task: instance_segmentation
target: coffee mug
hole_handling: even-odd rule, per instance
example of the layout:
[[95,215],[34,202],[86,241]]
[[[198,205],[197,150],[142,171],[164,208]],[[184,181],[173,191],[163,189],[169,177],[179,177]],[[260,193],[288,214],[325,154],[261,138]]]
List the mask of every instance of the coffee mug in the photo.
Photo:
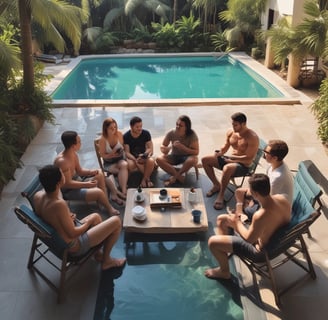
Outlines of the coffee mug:
[[197,209],[193,209],[191,212],[192,214],[194,223],[200,223],[201,213],[202,213],[201,210]]

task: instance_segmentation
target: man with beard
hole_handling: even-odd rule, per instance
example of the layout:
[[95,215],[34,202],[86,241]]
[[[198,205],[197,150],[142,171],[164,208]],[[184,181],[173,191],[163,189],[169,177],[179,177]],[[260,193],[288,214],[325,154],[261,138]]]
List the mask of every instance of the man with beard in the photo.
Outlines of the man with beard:
[[[217,211],[223,209],[224,205],[224,193],[232,175],[242,175],[247,173],[257,153],[259,145],[259,138],[255,132],[247,127],[247,119],[245,114],[238,112],[231,115],[232,124],[232,128],[227,131],[225,143],[222,146],[220,150],[215,150],[214,155],[209,155],[202,158],[203,167],[207,175],[212,182],[213,186],[207,193],[206,196],[210,197],[217,193],[218,193],[217,197],[214,203],[214,207]],[[219,182],[214,172],[214,168],[222,170],[221,181]],[[225,155],[230,148],[232,148],[231,155]]]

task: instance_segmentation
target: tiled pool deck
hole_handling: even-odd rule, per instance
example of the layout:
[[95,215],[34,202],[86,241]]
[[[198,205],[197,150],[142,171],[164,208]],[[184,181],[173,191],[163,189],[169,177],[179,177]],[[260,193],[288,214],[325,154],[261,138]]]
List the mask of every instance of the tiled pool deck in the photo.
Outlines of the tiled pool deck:
[[[261,283],[261,294],[265,303],[264,310],[251,302],[247,297],[243,297],[244,319],[257,319],[265,313],[267,319],[323,319],[328,312],[327,298],[328,294],[328,251],[327,192],[327,183],[324,177],[328,177],[327,155],[316,135],[316,123],[308,108],[312,100],[300,92],[292,89],[283,84],[295,99],[302,102],[295,104],[282,104],[278,103],[262,105],[258,103],[223,103],[219,106],[196,106],[171,105],[156,107],[143,107],[141,103],[136,106],[122,107],[72,108],[55,109],[57,126],[45,124],[28,148],[22,158],[24,166],[15,173],[16,180],[10,182],[2,192],[0,224],[0,253],[2,258],[0,264],[1,281],[0,286],[0,311],[2,319],[32,319],[36,320],[51,319],[92,319],[99,271],[93,263],[88,264],[83,271],[94,282],[84,283],[84,277],[73,284],[77,287],[75,295],[85,291],[91,292],[79,305],[69,303],[57,306],[52,292],[26,270],[26,265],[31,236],[29,230],[13,216],[12,207],[22,202],[19,192],[25,187],[32,176],[36,174],[38,168],[52,161],[61,148],[60,135],[65,130],[77,130],[82,137],[82,149],[80,153],[82,163],[88,167],[98,166],[92,143],[96,133],[100,131],[103,119],[107,116],[115,117],[122,132],[127,130],[129,119],[134,115],[138,115],[143,119],[144,127],[151,131],[155,147],[155,153],[159,153],[159,147],[165,132],[174,126],[176,118],[183,113],[189,115],[193,122],[193,126],[200,139],[200,157],[212,152],[222,144],[225,133],[230,124],[230,115],[238,110],[244,112],[248,118],[248,126],[256,131],[263,140],[277,138],[285,140],[291,148],[286,160],[291,169],[296,169],[300,160],[312,160],[323,176],[318,178],[324,189],[323,199],[325,203],[324,213],[311,228],[313,239],[306,239],[317,273],[317,280],[307,278],[299,285],[284,295],[282,301],[284,306],[282,310],[278,310],[266,282]],[[278,284],[288,283],[291,278],[301,275],[298,269],[288,263],[278,275]],[[209,186],[209,182],[201,168],[201,178],[198,184],[206,190]],[[271,71],[266,71],[265,77],[268,81],[283,83]],[[210,218],[214,222],[217,211],[211,209],[211,200],[207,199],[207,206]],[[247,283],[250,273],[241,267],[236,259],[237,267]],[[64,64],[47,68],[48,72],[55,73],[64,68]],[[263,159],[257,171],[264,171],[266,166]]]

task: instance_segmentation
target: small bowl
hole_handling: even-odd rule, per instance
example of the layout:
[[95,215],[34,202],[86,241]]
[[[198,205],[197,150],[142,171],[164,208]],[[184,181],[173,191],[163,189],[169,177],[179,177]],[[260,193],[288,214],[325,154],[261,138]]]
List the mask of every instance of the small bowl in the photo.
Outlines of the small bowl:
[[132,213],[133,217],[137,220],[142,221],[146,219],[147,217],[145,210],[145,208],[141,206],[135,206],[134,208],[133,206]]
[[144,215],[145,211],[144,207],[140,206],[137,206],[133,207],[132,211],[133,215],[137,216],[141,216]]
[[160,198],[164,199],[165,198],[167,197],[168,193],[166,189],[162,189],[158,192],[160,193]]

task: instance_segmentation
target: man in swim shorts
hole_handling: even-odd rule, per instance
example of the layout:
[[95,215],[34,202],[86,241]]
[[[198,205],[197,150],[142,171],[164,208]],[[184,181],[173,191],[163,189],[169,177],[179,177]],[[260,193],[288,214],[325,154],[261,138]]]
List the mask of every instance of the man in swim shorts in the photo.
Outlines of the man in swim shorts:
[[[264,257],[262,250],[268,243],[272,235],[281,227],[287,224],[291,218],[291,206],[287,199],[282,195],[270,195],[270,184],[269,177],[264,174],[254,174],[249,180],[250,191],[253,198],[257,200],[261,204],[261,208],[254,213],[252,221],[248,228],[242,223],[239,214],[233,213],[218,215],[217,222],[218,231],[217,235],[211,236],[208,241],[208,247],[220,266],[205,271],[205,276],[209,278],[215,278],[230,279],[231,276],[228,259],[228,254],[231,253],[241,254],[257,262],[263,261]],[[239,235],[229,235],[232,228]]]
[[87,216],[80,221],[76,220],[76,215],[71,212],[65,200],[61,197],[60,192],[61,188],[65,183],[65,177],[61,169],[53,165],[48,165],[39,170],[39,178],[44,189],[36,193],[34,197],[34,201],[36,214],[53,227],[62,238],[69,246],[69,253],[76,256],[86,253],[91,248],[103,243],[102,249],[97,252],[95,257],[101,264],[103,270],[124,265],[126,259],[115,259],[110,256],[111,251],[114,245],[117,241],[120,235],[121,229],[121,221],[119,217],[113,216],[104,221],[98,213],[93,213]]
[[[257,153],[259,145],[259,139],[256,133],[246,126],[247,118],[243,113],[237,112],[231,116],[232,124],[232,128],[227,131],[225,143],[223,145],[220,150],[215,150],[214,155],[209,155],[202,158],[202,165],[207,175],[213,184],[211,189],[207,192],[206,196],[210,197],[218,192],[218,195],[214,203],[214,208],[217,210],[223,209],[224,205],[224,193],[231,177],[236,174],[241,175],[246,174],[249,170]],[[215,174],[214,169],[215,168],[222,170],[221,181],[219,182]],[[231,146],[232,151],[230,156],[225,155]]]
[[64,131],[61,137],[64,146],[64,150],[58,154],[53,164],[61,169],[65,177],[65,182],[62,187],[62,193],[65,200],[84,200],[88,202],[96,201],[103,205],[109,214],[110,215],[118,215],[121,213],[112,206],[109,202],[108,198],[105,178],[101,170],[90,170],[81,167],[77,152],[81,149],[81,137],[74,131]]

